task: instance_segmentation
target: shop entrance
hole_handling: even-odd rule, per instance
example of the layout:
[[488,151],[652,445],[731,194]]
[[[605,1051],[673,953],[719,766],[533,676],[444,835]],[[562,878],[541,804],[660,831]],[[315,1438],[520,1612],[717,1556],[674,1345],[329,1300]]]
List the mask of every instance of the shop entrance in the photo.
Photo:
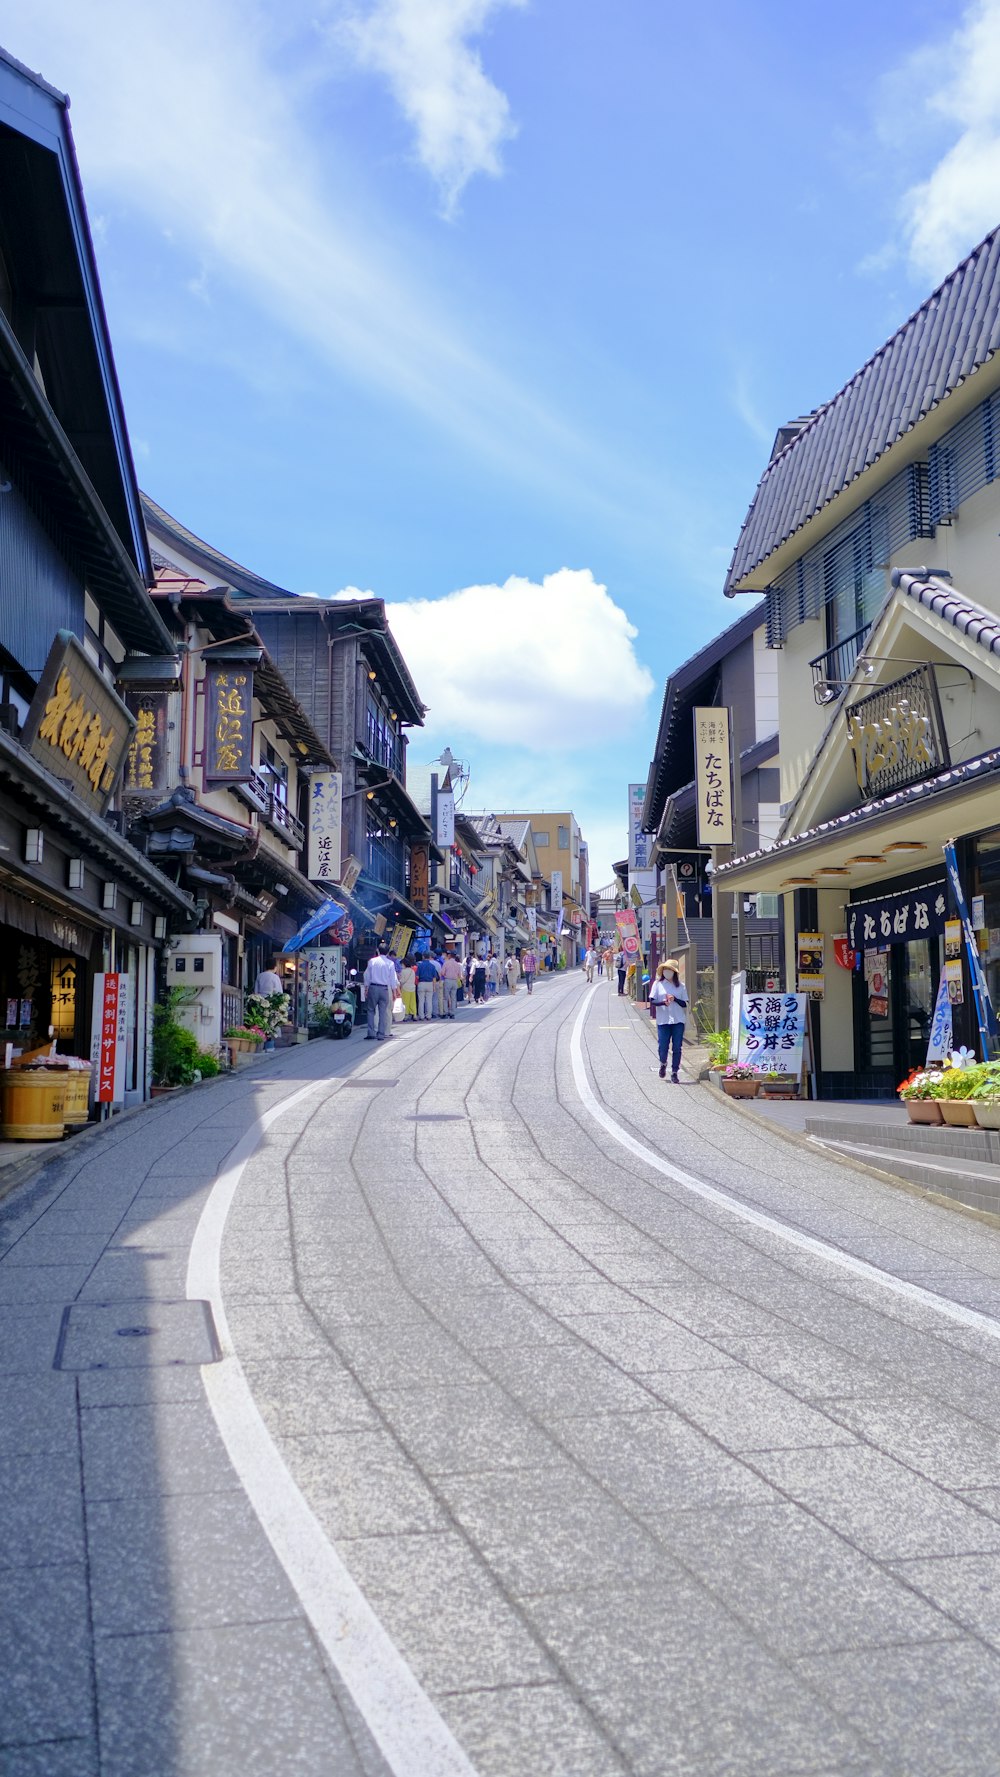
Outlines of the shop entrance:
[[941,968],[941,941],[933,936],[890,945],[883,951],[865,952],[862,969],[856,977],[856,993],[859,1001],[856,1025],[860,1036],[859,1073],[871,1076],[872,1090],[890,1096],[913,1067],[924,1064]]

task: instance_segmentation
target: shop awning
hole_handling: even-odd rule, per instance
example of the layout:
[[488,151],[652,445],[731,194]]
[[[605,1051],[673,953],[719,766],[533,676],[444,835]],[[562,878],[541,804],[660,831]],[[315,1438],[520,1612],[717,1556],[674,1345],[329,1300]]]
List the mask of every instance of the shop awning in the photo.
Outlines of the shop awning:
[[997,792],[1000,787],[1000,751],[996,750],[823,822],[801,834],[777,842],[772,848],[736,859],[718,869],[712,881],[722,892],[780,892],[798,887],[843,890],[845,903],[853,889],[885,878],[889,874],[938,864],[946,840],[999,824]]

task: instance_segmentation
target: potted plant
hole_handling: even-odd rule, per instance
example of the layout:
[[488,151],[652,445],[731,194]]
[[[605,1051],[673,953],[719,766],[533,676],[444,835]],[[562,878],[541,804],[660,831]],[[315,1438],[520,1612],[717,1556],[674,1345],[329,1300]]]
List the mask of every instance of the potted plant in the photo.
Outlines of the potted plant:
[[939,1102],[944,1123],[951,1126],[964,1127],[976,1127],[976,1106],[971,1100],[972,1093],[982,1080],[984,1069],[975,1065],[960,1065],[946,1066],[935,1086],[934,1095]]
[[280,991],[269,995],[247,994],[245,1002],[245,1015],[248,1024],[263,1030],[265,1047],[273,1048],[276,1035],[283,1024],[287,1022],[290,1005],[289,995]]
[[979,1071],[982,1077],[971,1093],[969,1102],[974,1106],[977,1125],[987,1129],[1000,1129],[1000,1062],[985,1063]]
[[707,1031],[703,1040],[709,1052],[710,1058],[710,1066],[712,1070],[724,1070],[729,1061],[732,1043],[730,1030]]
[[897,1089],[900,1100],[904,1103],[910,1122],[918,1124],[939,1126],[944,1122],[940,1103],[934,1089],[941,1076],[940,1070],[930,1070],[926,1068],[914,1068]]
[[219,1065],[215,1056],[200,1049],[196,1036],[176,1018],[178,1009],[196,996],[197,990],[184,987],[174,987],[153,1008],[152,1091],[154,1097],[218,1073]]
[[759,1077],[761,1096],[767,1099],[778,1098],[791,1098],[797,1096],[799,1091],[799,1077],[773,1069],[762,1070]]
[[725,1065],[721,1078],[721,1085],[727,1096],[737,1098],[753,1098],[757,1094],[759,1078],[757,1069],[751,1064],[732,1062]]
[[252,1025],[229,1026],[222,1035],[229,1052],[230,1064],[233,1068],[238,1065],[237,1056],[255,1054],[264,1040],[265,1033],[260,1027]]

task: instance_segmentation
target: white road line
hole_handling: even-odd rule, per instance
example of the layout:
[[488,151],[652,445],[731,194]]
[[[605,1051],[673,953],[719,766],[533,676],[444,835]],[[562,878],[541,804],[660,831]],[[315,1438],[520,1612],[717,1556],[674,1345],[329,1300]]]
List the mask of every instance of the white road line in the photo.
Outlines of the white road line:
[[930,1309],[968,1329],[976,1330],[991,1338],[1000,1340],[1000,1321],[895,1276],[744,1203],[669,1162],[619,1125],[600,1104],[589,1083],[582,1048],[582,1033],[589,1002],[597,987],[587,990],[571,1033],[571,1059],[575,1086],[584,1108],[611,1137],[643,1162],[702,1199],[725,1209],[739,1219],[779,1238],[791,1246],[826,1261],[853,1276]]
[[202,1377],[215,1420],[239,1479],[322,1645],[355,1702],[394,1777],[475,1777],[474,1768],[380,1623],[325,1534],[284,1463],[260,1415],[231,1338],[221,1293],[220,1256],[225,1222],[245,1168],[271,1124],[328,1081],[314,1081],[262,1115],[239,1142],[209,1195],[194,1235],[187,1274],[187,1295],[211,1302],[222,1352],[220,1363],[202,1367]]

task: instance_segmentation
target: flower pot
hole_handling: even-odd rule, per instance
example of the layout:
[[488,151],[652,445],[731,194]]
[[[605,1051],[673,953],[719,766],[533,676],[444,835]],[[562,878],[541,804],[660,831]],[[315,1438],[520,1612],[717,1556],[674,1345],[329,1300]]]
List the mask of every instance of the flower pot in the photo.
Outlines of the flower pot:
[[178,1085],[153,1084],[150,1089],[151,1096],[155,1098],[161,1096],[171,1095],[184,1089]]
[[798,1083],[790,1085],[774,1084],[763,1084],[760,1089],[760,1096],[766,1099],[791,1099],[797,1097],[799,1092]]
[[976,1111],[975,1104],[970,1100],[938,1100],[941,1110],[944,1123],[954,1127],[976,1127]]
[[758,1081],[754,1079],[727,1078],[723,1076],[721,1082],[723,1090],[727,1096],[738,1098],[752,1098],[756,1096],[758,1089]]
[[972,1101],[975,1107],[977,1126],[988,1129],[1000,1129],[1000,1100],[991,1102],[985,1100],[981,1101]]
[[915,1124],[941,1126],[944,1120],[941,1113],[941,1101],[930,1099],[918,1099],[912,1098],[903,1101],[910,1122]]

